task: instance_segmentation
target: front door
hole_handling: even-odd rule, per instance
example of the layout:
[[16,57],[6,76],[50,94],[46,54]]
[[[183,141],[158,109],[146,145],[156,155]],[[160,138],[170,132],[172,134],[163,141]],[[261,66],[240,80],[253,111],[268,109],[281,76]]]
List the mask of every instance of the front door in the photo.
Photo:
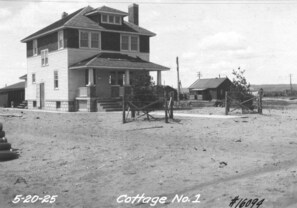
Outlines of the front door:
[[44,102],[45,96],[44,87],[44,83],[40,83],[40,108],[43,109],[44,107],[44,106],[45,100]]
[[120,87],[123,86],[124,72],[116,71],[112,71],[114,72],[110,72],[109,83],[111,87],[111,97],[119,97],[120,95]]

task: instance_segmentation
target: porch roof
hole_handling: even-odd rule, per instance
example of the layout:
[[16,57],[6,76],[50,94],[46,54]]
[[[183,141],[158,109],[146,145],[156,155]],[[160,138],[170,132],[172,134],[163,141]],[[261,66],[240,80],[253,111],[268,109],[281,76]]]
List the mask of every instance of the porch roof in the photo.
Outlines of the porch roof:
[[71,69],[84,69],[88,68],[101,69],[120,69],[140,70],[155,71],[160,71],[169,70],[169,68],[150,62],[143,60],[139,57],[135,58],[124,54],[114,53],[100,53],[96,55],[86,59],[74,64],[69,67]]

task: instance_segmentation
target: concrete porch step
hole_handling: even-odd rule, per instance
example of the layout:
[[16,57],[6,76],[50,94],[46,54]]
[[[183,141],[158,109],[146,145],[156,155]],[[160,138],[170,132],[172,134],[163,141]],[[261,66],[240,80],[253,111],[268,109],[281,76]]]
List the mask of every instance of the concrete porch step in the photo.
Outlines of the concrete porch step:
[[117,98],[108,98],[104,99],[98,99],[97,102],[97,107],[98,111],[103,111],[107,112],[116,111],[120,111],[122,110],[121,99]]

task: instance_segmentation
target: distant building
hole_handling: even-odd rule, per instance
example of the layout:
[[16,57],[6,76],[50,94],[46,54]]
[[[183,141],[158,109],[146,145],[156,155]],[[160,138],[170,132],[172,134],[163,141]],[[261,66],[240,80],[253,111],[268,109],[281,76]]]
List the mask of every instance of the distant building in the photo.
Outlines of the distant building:
[[12,103],[14,107],[15,107],[22,103],[25,99],[25,82],[21,82],[14,84],[0,89],[0,107],[12,107]]
[[190,99],[207,100],[213,100],[211,99],[217,100],[221,100],[225,98],[225,92],[230,90],[230,85],[231,87],[232,83],[228,78],[212,78],[208,79],[199,79],[194,82],[189,88],[190,95]]

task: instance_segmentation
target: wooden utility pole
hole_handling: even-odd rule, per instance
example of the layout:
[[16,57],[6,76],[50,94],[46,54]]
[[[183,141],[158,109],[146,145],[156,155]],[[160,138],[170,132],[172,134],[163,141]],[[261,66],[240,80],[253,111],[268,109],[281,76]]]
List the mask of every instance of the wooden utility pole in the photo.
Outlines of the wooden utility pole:
[[198,72],[197,75],[200,80],[201,75],[202,76],[201,72]]
[[180,104],[180,86],[179,71],[179,62],[178,57],[176,57],[177,71],[177,97],[178,107]]

